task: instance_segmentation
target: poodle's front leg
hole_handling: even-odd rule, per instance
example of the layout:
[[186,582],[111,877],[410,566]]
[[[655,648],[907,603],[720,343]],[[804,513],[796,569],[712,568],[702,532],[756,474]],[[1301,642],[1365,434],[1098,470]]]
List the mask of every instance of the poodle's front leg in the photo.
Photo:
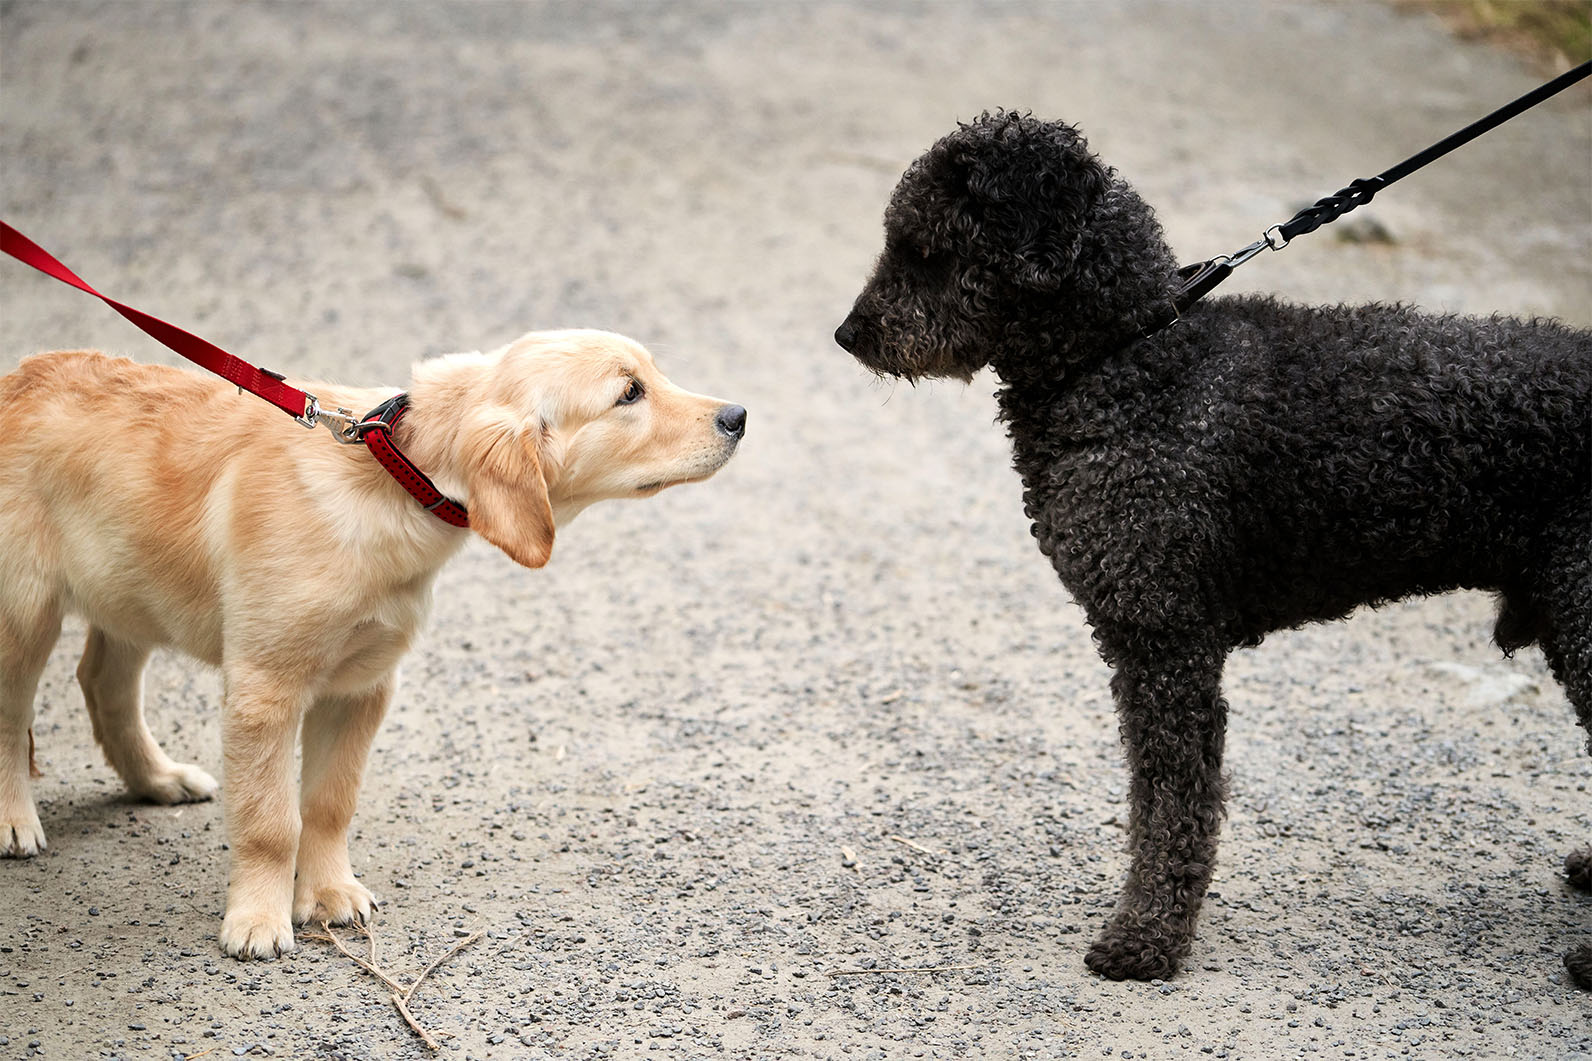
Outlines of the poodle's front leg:
[[1225,653],[1215,649],[1191,652],[1186,644],[1120,658],[1112,683],[1131,777],[1130,868],[1114,917],[1086,954],[1087,967],[1111,979],[1151,979],[1172,977],[1189,951],[1201,902],[1211,877],[1225,795],[1225,783],[1221,770],[1227,708],[1218,687]]

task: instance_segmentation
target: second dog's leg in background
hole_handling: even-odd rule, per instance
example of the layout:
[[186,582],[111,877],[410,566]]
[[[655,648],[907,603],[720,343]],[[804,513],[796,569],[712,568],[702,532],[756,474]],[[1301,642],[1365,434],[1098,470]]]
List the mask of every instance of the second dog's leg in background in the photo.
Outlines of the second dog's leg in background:
[[142,702],[142,676],[149,649],[112,638],[98,627],[92,627],[76,674],[91,718],[93,733],[109,762],[133,794],[156,803],[167,804],[211,799],[219,789],[215,780],[199,767],[175,762],[163,752],[145,724]]
[[305,707],[304,686],[259,668],[235,665],[227,668],[223,724],[226,795],[224,804],[231,863],[226,912],[219,941],[228,955],[244,958],[269,958],[294,949],[291,921],[295,859],[300,833],[298,799],[292,777],[294,742]]
[[1117,657],[1117,672],[1112,681],[1131,778],[1130,869],[1113,918],[1085,956],[1088,967],[1112,979],[1170,978],[1190,949],[1200,905],[1211,876],[1226,793],[1221,768],[1227,710],[1218,685],[1225,653],[1213,647],[1194,654],[1182,643]]
[[1553,674],[1564,689],[1586,734],[1588,751],[1592,753],[1592,552],[1587,543],[1588,528],[1592,528],[1592,506],[1585,506],[1559,526],[1546,532],[1538,549],[1543,567],[1535,579],[1534,594],[1547,615],[1547,628],[1542,647]]
[[60,614],[52,606],[27,617],[7,613],[20,610],[20,593],[17,603],[0,599],[0,857],[30,857],[47,846],[32,794],[30,774],[30,735],[37,685],[60,630]]
[[303,726],[302,831],[298,849],[293,916],[296,923],[349,923],[368,919],[376,902],[368,889],[354,878],[347,851],[347,834],[354,813],[369,748],[390,700],[395,680],[392,676],[370,690],[354,695],[321,697],[306,715]]
[[[1553,674],[1561,684],[1585,731],[1587,752],[1592,753],[1592,554],[1586,547],[1586,528],[1592,525],[1592,511],[1580,511],[1565,522],[1562,528],[1544,535],[1550,547],[1542,549],[1543,568],[1536,594],[1548,613],[1548,624],[1542,647]],[[1565,956],[1565,965],[1576,985],[1592,991],[1592,943],[1582,937]],[[1571,885],[1583,891],[1592,892],[1592,845],[1568,854],[1564,870]]]

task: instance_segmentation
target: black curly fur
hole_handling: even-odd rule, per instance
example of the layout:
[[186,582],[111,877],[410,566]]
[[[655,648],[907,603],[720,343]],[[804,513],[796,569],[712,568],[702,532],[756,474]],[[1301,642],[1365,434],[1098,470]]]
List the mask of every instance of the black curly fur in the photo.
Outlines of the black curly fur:
[[[836,339],[870,369],[893,376],[966,378],[991,365],[1037,543],[1088,616],[1112,680],[1131,777],[1130,870],[1115,914],[1085,959],[1107,978],[1168,978],[1188,953],[1200,904],[1211,876],[1225,795],[1221,766],[1226,710],[1219,683],[1226,654],[1275,630],[1345,616],[1358,606],[1464,587],[1496,590],[1501,606],[1495,637],[1505,652],[1539,642],[1584,726],[1592,733],[1592,333],[1547,321],[1426,315],[1400,306],[1305,308],[1262,297],[1207,298],[1169,330],[1132,342],[1174,292],[1176,263],[1149,206],[1089,151],[1076,128],[1006,112],[983,116],[941,140],[905,172],[885,214],[886,249]],[[1592,956],[1586,947],[1566,959],[1578,981]]]

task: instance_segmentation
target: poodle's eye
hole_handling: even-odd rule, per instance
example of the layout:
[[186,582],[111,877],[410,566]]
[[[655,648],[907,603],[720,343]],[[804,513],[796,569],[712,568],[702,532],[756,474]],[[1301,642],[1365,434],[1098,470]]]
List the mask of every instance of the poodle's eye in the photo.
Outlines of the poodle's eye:
[[639,381],[632,377],[627,388],[615,404],[620,406],[633,404],[641,399],[644,394],[644,389]]
[[887,252],[899,258],[929,258],[933,252],[927,244],[905,236],[894,234],[887,234],[886,241],[886,248]]

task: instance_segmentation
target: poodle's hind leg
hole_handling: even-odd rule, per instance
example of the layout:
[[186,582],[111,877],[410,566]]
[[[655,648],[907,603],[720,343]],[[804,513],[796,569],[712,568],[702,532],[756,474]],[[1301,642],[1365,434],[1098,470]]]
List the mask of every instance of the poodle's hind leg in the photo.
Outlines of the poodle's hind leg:
[[[1583,943],[1571,949],[1564,957],[1564,963],[1574,983],[1585,990],[1592,991],[1592,943]],[[1571,885],[1583,891],[1592,892],[1592,845],[1572,853],[1565,859],[1565,872]]]
[[46,842],[31,790],[30,768],[32,761],[31,730],[37,686],[60,631],[61,612],[53,601],[24,609],[24,595],[19,591],[13,596],[0,596],[0,857],[32,857],[45,848]]
[[1549,612],[1548,628],[1542,638],[1542,647],[1550,668],[1577,714],[1580,724],[1586,731],[1588,752],[1592,754],[1592,552],[1585,555],[1563,556],[1558,564],[1549,567],[1558,569],[1553,584],[1539,588],[1539,596]]
[[147,648],[119,640],[96,627],[90,629],[77,675],[92,722],[93,732],[107,759],[133,795],[163,805],[211,799],[219,789],[216,780],[199,767],[173,761],[165,754],[147,728],[142,709],[142,672],[148,656]]
[[1131,777],[1130,869],[1113,918],[1085,955],[1087,967],[1111,979],[1165,979],[1175,974],[1191,946],[1198,913],[1212,873],[1225,796],[1222,762],[1227,708],[1218,688],[1225,652],[1216,648],[1196,649],[1183,645],[1163,645],[1119,659],[1112,683]]
[[[1569,530],[1556,538],[1556,547],[1543,552],[1548,559],[1537,587],[1537,596],[1545,608],[1549,619],[1541,644],[1550,667],[1586,731],[1588,752],[1592,754],[1592,551],[1587,547],[1585,527],[1592,523],[1592,512],[1584,512],[1569,522]],[[1572,980],[1580,987],[1592,991],[1592,943],[1582,942],[1566,954],[1564,961]],[[1564,864],[1570,884],[1584,891],[1592,891],[1592,845],[1569,854]]]

